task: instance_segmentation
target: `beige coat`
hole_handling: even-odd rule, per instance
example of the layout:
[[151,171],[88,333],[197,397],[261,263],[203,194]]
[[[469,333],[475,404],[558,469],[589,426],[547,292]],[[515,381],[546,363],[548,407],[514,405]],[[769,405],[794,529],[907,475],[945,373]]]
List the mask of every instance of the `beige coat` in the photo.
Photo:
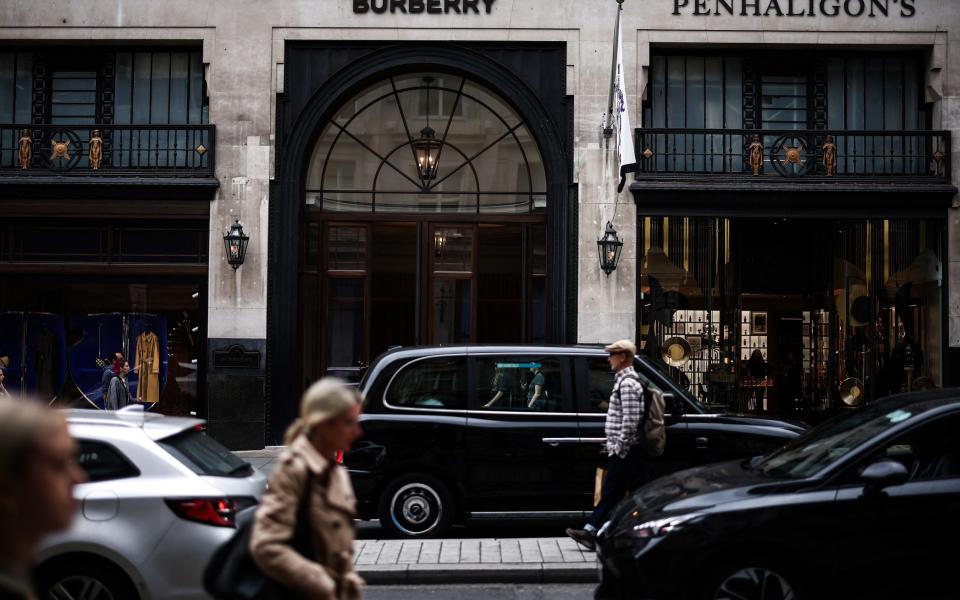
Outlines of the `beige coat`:
[[[251,536],[250,551],[254,560],[265,574],[306,598],[318,600],[355,600],[361,598],[363,581],[352,569],[352,544],[354,537],[355,498],[348,475],[344,469],[322,457],[304,436],[299,436],[281,455],[269,479],[268,488],[257,511]],[[310,519],[316,562],[305,559],[288,544],[294,535],[296,515],[309,471],[313,473],[310,507]]]
[[159,402],[160,392],[160,369],[161,365],[158,336],[152,332],[144,332],[137,337],[137,343],[135,369],[138,377],[137,394],[137,400],[153,403]]

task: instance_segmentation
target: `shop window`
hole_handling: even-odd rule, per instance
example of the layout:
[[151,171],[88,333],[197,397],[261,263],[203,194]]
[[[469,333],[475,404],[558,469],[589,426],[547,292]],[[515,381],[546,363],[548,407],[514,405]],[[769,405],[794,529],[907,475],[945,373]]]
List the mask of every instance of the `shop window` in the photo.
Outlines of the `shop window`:
[[209,241],[206,228],[202,226],[179,228],[167,227],[122,226],[114,229],[115,260],[124,262],[171,263],[205,263]]
[[638,229],[643,265],[640,288],[640,338],[642,351],[699,401],[740,412],[769,412],[815,419],[838,406],[854,406],[893,393],[940,386],[943,374],[939,355],[943,340],[943,264],[945,226],[942,220],[898,219],[889,220],[731,219],[646,217]]
[[177,221],[149,226],[103,221],[73,220],[71,225],[52,225],[32,220],[8,221],[0,224],[0,259],[27,262],[54,262],[206,264],[208,249],[208,231],[205,223]]
[[106,232],[101,228],[93,226],[59,226],[23,224],[11,227],[13,260],[27,262],[102,262],[106,256]]
[[394,378],[386,392],[386,400],[388,404],[402,408],[439,409],[466,409],[467,381],[466,359],[459,357],[454,358],[437,358],[414,361],[403,367]]
[[[919,58],[911,56],[879,56],[871,57],[842,56],[827,58],[827,83],[828,127],[835,130],[849,130],[916,131],[926,128],[926,110],[923,97],[922,72]],[[924,138],[911,136],[845,136],[837,139],[838,155],[846,157],[837,164],[837,172],[879,173],[892,172],[924,173],[928,162]]]
[[82,281],[61,276],[34,276],[7,276],[0,288],[0,356],[8,357],[5,386],[10,392],[35,397],[64,407],[103,408],[103,379],[115,353],[121,353],[133,369],[127,381],[132,398],[149,410],[184,416],[204,413],[199,398],[205,356],[203,320],[199,310],[201,290],[198,284],[166,283],[149,280],[120,284],[104,283],[85,276]]
[[[653,56],[650,76],[652,93],[644,111],[644,125],[656,128],[736,129],[743,126],[743,112],[742,59],[738,57],[723,57],[691,55]],[[734,152],[729,138],[711,133],[693,136],[665,134],[654,136],[650,143],[666,151],[655,153],[656,169],[720,171],[735,166],[738,170],[742,165],[742,158],[739,148]]]
[[86,474],[89,482],[95,482],[137,477],[140,473],[119,450],[107,444],[88,440],[78,440],[78,464]]
[[202,56],[200,50],[176,52],[117,52],[116,57],[116,92],[115,122],[119,124],[203,124],[207,122],[207,109],[205,103]]
[[568,359],[563,357],[523,356],[483,356],[476,358],[477,380],[477,401],[479,410],[503,410],[521,412],[573,412],[572,402],[566,393],[568,373]]
[[[31,100],[33,57],[31,52],[0,52],[0,123],[27,124],[31,122],[32,107]],[[0,165],[18,165],[18,146],[19,132],[14,129],[4,129],[0,134]]]

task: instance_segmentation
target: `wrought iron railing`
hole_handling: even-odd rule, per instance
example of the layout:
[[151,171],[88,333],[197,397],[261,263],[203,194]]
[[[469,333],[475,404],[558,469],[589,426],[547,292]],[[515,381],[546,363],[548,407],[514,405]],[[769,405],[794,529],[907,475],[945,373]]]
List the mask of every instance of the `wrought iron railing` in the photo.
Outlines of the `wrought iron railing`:
[[635,130],[636,150],[640,174],[712,174],[798,178],[919,178],[947,180],[951,172],[950,131],[845,131],[823,130],[765,130],[641,128]]
[[62,174],[76,175],[169,177],[173,176],[212,177],[214,172],[215,125],[74,125],[0,124],[0,174],[27,176]]

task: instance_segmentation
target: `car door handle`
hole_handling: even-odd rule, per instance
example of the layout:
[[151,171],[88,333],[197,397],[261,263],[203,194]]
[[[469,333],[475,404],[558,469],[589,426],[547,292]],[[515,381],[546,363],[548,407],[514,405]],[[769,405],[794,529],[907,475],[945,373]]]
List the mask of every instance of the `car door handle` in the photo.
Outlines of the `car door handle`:
[[573,438],[559,437],[557,438],[542,438],[542,442],[555,447],[561,444],[568,444],[579,443],[579,438]]
[[709,438],[705,437],[696,437],[695,440],[695,447],[698,449],[706,449],[708,445]]

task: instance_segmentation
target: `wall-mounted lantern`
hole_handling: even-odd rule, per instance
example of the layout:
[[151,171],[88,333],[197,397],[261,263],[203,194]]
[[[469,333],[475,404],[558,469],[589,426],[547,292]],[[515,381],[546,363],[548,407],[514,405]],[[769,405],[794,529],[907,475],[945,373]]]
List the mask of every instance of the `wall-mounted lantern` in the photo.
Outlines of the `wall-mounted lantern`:
[[229,230],[223,237],[228,263],[235,270],[244,263],[248,243],[250,238],[243,231],[243,226],[236,220]]
[[603,237],[597,241],[598,247],[600,268],[608,275],[617,268],[623,244],[619,238],[611,222],[607,222]]

